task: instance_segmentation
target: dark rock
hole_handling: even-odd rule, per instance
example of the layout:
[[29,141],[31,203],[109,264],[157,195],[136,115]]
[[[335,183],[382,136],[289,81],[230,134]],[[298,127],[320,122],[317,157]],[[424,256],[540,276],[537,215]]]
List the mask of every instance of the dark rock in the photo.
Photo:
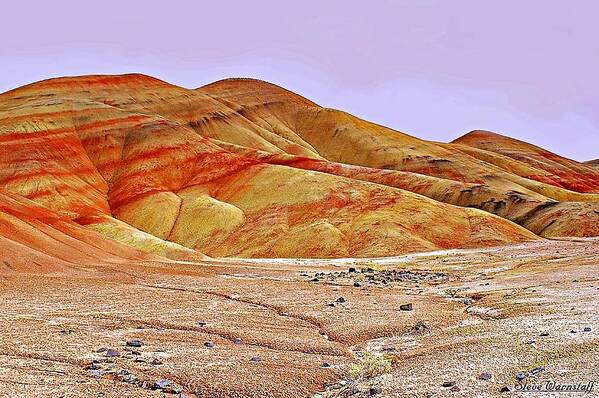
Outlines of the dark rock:
[[447,382],[443,382],[442,386],[447,388],[452,387],[456,385],[456,382],[454,381],[445,381]]
[[369,388],[369,393],[371,396],[379,394],[383,393],[382,392],[382,388],[379,386],[374,386]]
[[335,303],[328,303],[327,306],[331,307],[335,307]]
[[126,342],[126,346],[140,348],[138,347],[142,347],[143,343],[142,341],[138,340],[130,340]]
[[575,330],[570,330],[570,333],[574,334],[578,332]]
[[516,380],[521,381],[525,379],[526,378],[526,374],[522,372],[520,372],[516,374]]
[[405,311],[412,311],[413,309],[413,304],[411,303],[406,303],[408,304],[404,304],[400,305],[400,310]]
[[459,392],[460,390],[461,389],[457,386],[454,386],[450,388],[450,391],[453,392]]
[[156,358],[151,361],[152,366],[153,365],[161,365],[163,364],[162,361]]
[[207,341],[204,343],[204,347],[205,346],[209,348],[213,348],[215,345],[216,344],[211,341]]
[[240,344],[242,343],[242,339],[240,338],[235,338],[233,342],[235,343],[233,344]]
[[261,358],[257,356],[255,356],[251,358],[250,361],[254,363],[258,363],[261,362]]
[[344,297],[340,297],[338,298],[337,298],[336,302],[339,303],[345,303],[346,301]]
[[531,370],[530,372],[532,375],[536,375],[544,371],[545,369],[542,365]]
[[478,377],[479,380],[484,380],[486,381],[491,379],[492,377],[491,373],[486,372],[482,372]]
[[358,282],[354,282],[353,285],[355,287],[361,287],[361,284]]
[[505,386],[500,389],[500,391],[501,393],[510,392],[512,391],[511,387],[507,386]]
[[98,349],[95,351],[98,353],[106,352],[108,349],[104,347],[102,347]]
[[320,280],[316,277],[313,278],[309,280],[312,282],[317,282]]
[[107,357],[119,357],[121,356],[120,352],[114,349],[107,349],[105,355]]
[[169,380],[158,380],[153,384],[152,389],[159,390],[163,390],[168,388],[172,386],[173,382]]
[[473,304],[473,300],[469,298],[465,298],[463,301],[464,304],[467,305],[471,305]]
[[592,328],[591,330],[591,327],[587,327],[589,326],[585,327],[584,327],[583,331],[586,332],[591,332]]
[[199,320],[201,321],[197,321],[197,325],[200,327],[204,327],[206,324],[206,322],[204,321]]
[[354,273],[356,272],[356,268],[352,267],[351,266],[348,270],[349,273]]
[[547,332],[542,332],[541,331],[540,336],[546,337],[549,336],[549,333]]
[[329,368],[332,366],[327,362],[323,362],[322,365],[323,368]]

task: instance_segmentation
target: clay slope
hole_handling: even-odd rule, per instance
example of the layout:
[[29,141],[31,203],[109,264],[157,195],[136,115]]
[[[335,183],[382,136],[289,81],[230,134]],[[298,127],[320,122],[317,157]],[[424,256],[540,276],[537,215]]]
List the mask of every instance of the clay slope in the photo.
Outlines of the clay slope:
[[599,168],[599,159],[595,159],[590,161],[584,162],[585,165],[591,167],[595,168]]
[[[228,80],[190,91],[144,75],[64,77],[36,83],[0,95],[0,187],[38,204],[77,225],[152,253],[178,258],[195,255],[258,257],[351,257],[388,256],[414,251],[480,246],[535,239],[533,232],[545,236],[594,236],[598,234],[598,196],[589,193],[594,183],[593,174],[575,176],[585,188],[530,177],[527,163],[519,162],[520,170],[508,169],[489,157],[504,155],[461,144],[442,144],[425,141],[316,104],[277,86],[245,78]],[[474,156],[474,150],[493,155]]]

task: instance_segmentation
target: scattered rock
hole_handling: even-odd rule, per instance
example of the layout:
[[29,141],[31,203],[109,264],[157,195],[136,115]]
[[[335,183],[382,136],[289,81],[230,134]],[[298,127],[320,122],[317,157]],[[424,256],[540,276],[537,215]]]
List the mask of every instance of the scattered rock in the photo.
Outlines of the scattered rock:
[[233,342],[235,343],[233,344],[240,344],[242,343],[242,339],[240,338],[235,338]]
[[383,393],[382,392],[382,388],[379,386],[374,386],[369,388],[369,393],[371,396],[379,394]]
[[549,336],[549,333],[547,332],[542,332],[541,331],[540,336],[546,337]]
[[126,346],[140,348],[138,347],[142,347],[143,343],[142,341],[138,340],[130,340],[126,342]]
[[479,380],[483,380],[488,381],[486,380],[491,380],[492,376],[491,373],[485,372],[484,372],[480,374],[478,378]]
[[470,298],[465,298],[463,301],[464,304],[467,305],[471,305],[473,304],[473,300]]
[[592,328],[591,330],[591,327],[587,327],[589,326],[585,327],[584,327],[583,331],[586,332],[591,332]]
[[461,389],[457,386],[454,386],[450,388],[450,391],[453,392],[459,392],[460,390]]
[[119,357],[121,356],[120,352],[114,349],[107,349],[105,355],[107,357]]
[[413,304],[411,303],[406,303],[408,304],[404,304],[400,305],[400,310],[403,311],[412,311],[413,309]]
[[340,297],[338,298],[337,298],[336,302],[339,303],[345,303],[346,301],[344,297]]
[[255,356],[251,358],[250,361],[254,363],[258,363],[261,362],[261,358],[257,356]]
[[152,389],[159,390],[163,390],[168,388],[172,386],[173,382],[169,380],[158,380],[153,384]]
[[530,340],[525,343],[531,345],[536,343],[536,341],[534,340]]
[[574,334],[578,332],[575,330],[570,330],[570,333]]
[[201,321],[197,321],[197,325],[200,327],[204,327],[206,324],[206,322],[204,321],[199,320]]
[[512,388],[508,386],[505,386],[500,389],[500,391],[501,393],[510,392],[512,391]]
[[322,365],[323,368],[329,368],[332,366],[327,362],[323,362]]
[[516,380],[521,381],[525,379],[526,378],[526,374],[522,372],[520,372],[516,374]]
[[532,375],[536,375],[544,371],[545,369],[542,365],[531,370],[530,372]]
[[456,382],[454,381],[445,381],[447,382],[443,382],[442,386],[446,388],[452,387],[456,385]]
[[209,348],[213,348],[215,345],[215,343],[211,341],[207,341],[204,343],[204,347],[205,346]]
[[108,349],[104,347],[102,347],[98,349],[95,351],[98,353],[106,352]]
[[354,273],[356,272],[356,268],[352,267],[351,266],[348,270],[349,273]]
[[361,287],[361,283],[357,282],[354,282],[353,285],[355,287]]
[[163,363],[162,361],[156,358],[154,358],[151,362],[152,365],[162,365]]

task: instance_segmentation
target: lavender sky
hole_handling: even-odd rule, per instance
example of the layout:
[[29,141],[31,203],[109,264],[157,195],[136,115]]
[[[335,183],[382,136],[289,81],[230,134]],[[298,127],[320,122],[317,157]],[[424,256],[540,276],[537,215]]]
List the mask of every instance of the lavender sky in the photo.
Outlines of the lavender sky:
[[303,95],[324,106],[341,109],[370,120],[430,140],[449,141],[473,129],[487,129],[525,140],[578,160],[599,158],[599,1],[474,0],[354,1],[347,0],[259,1],[92,1],[17,1],[3,3],[0,27],[0,92],[48,77],[85,74],[141,72],[190,88],[231,76],[254,77],[274,82]]

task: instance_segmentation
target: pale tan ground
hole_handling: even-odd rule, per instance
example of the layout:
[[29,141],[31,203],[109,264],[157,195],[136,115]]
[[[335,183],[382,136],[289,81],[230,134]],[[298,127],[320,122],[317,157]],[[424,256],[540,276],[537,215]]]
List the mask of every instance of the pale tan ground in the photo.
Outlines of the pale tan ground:
[[[381,386],[383,397],[469,397],[520,396],[516,393],[498,393],[501,387],[515,384],[515,374],[542,365],[547,369],[527,381],[598,382],[599,332],[599,240],[540,241],[488,249],[427,253],[393,258],[348,260],[210,260],[204,263],[136,262],[77,266],[60,273],[41,275],[10,272],[10,259],[0,254],[0,397],[176,397],[124,382],[112,373],[98,378],[87,368],[95,360],[108,360],[96,350],[102,347],[118,349],[123,356],[99,365],[103,369],[126,370],[150,384],[159,379],[171,379],[191,397],[273,397],[348,396],[349,385],[341,386],[361,353],[394,349],[395,363],[391,373],[355,383],[362,392],[351,396],[365,397],[370,386]],[[362,274],[311,283],[314,272],[346,271],[350,267],[447,273],[444,280],[405,282],[371,286],[362,281]],[[135,362],[136,356],[125,350],[124,343],[137,338],[146,344],[138,349],[144,362]],[[416,333],[412,329],[420,320],[430,325],[430,332]],[[442,387],[444,381],[456,381],[459,393]],[[342,295],[347,302],[334,307],[326,306]],[[493,373],[490,381],[476,380],[481,372]],[[412,302],[414,311],[399,311],[399,305]],[[252,356],[260,356],[261,363],[249,362]],[[205,348],[205,341],[215,342],[215,348]],[[464,298],[473,298],[472,306],[464,303]],[[148,363],[156,357],[163,365]],[[361,287],[352,287],[355,280],[361,280]],[[197,325],[199,320],[207,322],[203,328]],[[528,393],[525,397],[549,395]],[[592,332],[581,331],[588,325]],[[241,345],[232,341],[239,336]],[[323,361],[332,367],[322,368]]]

